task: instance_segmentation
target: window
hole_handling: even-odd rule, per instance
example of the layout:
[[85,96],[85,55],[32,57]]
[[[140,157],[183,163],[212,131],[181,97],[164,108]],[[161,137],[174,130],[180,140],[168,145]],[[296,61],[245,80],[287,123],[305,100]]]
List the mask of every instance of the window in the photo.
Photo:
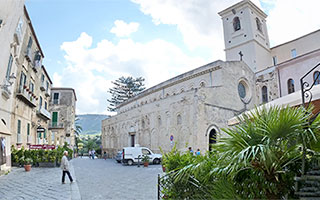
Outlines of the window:
[[45,106],[46,111],[47,109],[47,102],[45,100],[45,105],[44,103]]
[[150,151],[146,149],[142,149],[142,154],[145,155],[151,155],[151,152]]
[[158,126],[161,126],[162,125],[162,121],[160,116],[158,116]]
[[235,17],[233,20],[233,25],[234,31],[237,31],[241,29],[240,21],[239,17]]
[[41,83],[44,83],[44,74],[42,74],[41,77]]
[[314,80],[313,78],[315,85],[316,85],[320,84],[320,72],[319,71],[315,71],[317,72],[314,72]]
[[27,47],[27,51],[29,51],[31,48],[33,41],[32,42],[32,38],[30,35]]
[[47,80],[46,82],[46,92],[48,92],[49,86],[49,82]]
[[182,119],[180,114],[178,115],[177,116],[177,124],[180,125],[182,123]]
[[34,85],[30,80],[29,87],[29,92],[30,90],[33,94],[34,90]]
[[17,127],[17,142],[19,145],[22,141],[21,134],[21,120],[18,120]]
[[42,97],[40,95],[39,106],[40,110],[42,107]]
[[268,101],[268,93],[267,88],[268,87],[264,86],[262,88],[262,103],[267,103]]
[[242,97],[242,99],[246,97],[246,89],[243,83],[241,81],[238,85],[238,92],[241,99]]
[[287,82],[288,90],[288,94],[290,94],[294,92],[295,91],[294,88],[294,80],[293,79],[289,79]]
[[23,92],[24,86],[26,86],[26,76],[22,71],[21,73],[19,85],[19,91],[21,94],[22,90]]
[[10,55],[8,63],[6,75],[6,78],[9,82],[11,71],[13,60],[13,58],[11,54]]
[[58,104],[59,100],[59,93],[54,93],[53,98],[53,104]]
[[273,56],[272,58],[273,60],[273,64],[274,66],[277,65],[277,56]]
[[21,120],[18,120],[17,129],[17,134],[21,134]]
[[30,133],[30,123],[27,123],[27,134],[29,137]]
[[52,125],[53,127],[57,127],[58,117],[58,112],[53,112],[52,115]]
[[262,25],[260,20],[258,19],[260,18],[256,18],[256,23],[258,31],[262,33]]
[[297,56],[296,49],[292,49],[291,51],[291,55],[293,59],[294,58]]

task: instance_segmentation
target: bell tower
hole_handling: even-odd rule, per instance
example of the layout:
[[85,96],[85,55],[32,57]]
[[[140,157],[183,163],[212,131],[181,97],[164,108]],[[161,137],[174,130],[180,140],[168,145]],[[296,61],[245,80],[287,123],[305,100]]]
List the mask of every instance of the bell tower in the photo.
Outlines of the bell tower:
[[266,19],[267,15],[259,8],[249,0],[244,0],[218,13],[221,17],[223,22],[224,38],[225,45],[226,61],[237,61],[242,60],[255,72],[262,70],[272,65],[272,61],[270,51],[270,47],[269,40],[266,23]]

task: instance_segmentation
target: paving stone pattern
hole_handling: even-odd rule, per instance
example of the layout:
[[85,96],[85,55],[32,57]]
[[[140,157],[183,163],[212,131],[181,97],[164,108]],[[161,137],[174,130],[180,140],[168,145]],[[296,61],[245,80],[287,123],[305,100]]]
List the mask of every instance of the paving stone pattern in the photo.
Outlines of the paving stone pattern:
[[120,200],[124,199],[125,200],[129,199],[146,200],[157,199],[157,177],[159,173],[162,173],[161,165],[151,165],[147,168],[134,166],[124,166],[115,162],[115,160],[111,159],[104,160],[102,159],[97,159],[93,160],[86,157],[82,158],[78,158],[74,160],[73,164],[81,197],[84,200],[90,199],[91,200],[109,199]]
[[62,173],[60,168],[32,168],[30,172],[25,172],[24,168],[12,168],[11,172],[7,175],[0,176],[0,200],[18,200],[22,199],[27,200],[43,199],[47,200],[50,199],[55,200],[60,200],[71,199],[71,194],[72,188],[71,184],[61,184],[61,179]]

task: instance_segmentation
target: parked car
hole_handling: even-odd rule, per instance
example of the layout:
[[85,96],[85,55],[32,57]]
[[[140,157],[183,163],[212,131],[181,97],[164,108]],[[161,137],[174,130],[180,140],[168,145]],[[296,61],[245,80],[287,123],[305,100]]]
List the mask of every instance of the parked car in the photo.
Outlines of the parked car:
[[121,163],[122,159],[122,152],[124,151],[118,151],[115,157],[113,158],[119,163]]
[[122,153],[122,162],[126,164],[131,165],[135,163],[138,163],[138,158],[140,163],[141,162],[142,156],[147,155],[150,159],[149,158],[149,163],[158,164],[160,164],[162,157],[162,155],[160,154],[154,154],[151,150],[146,147],[124,147]]

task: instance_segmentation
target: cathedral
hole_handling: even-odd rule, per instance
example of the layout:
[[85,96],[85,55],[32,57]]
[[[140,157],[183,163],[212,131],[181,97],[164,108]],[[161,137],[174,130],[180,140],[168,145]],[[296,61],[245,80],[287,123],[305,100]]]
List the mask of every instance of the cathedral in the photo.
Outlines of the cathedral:
[[[174,144],[181,150],[186,150],[189,146],[195,149],[199,149],[204,152],[210,149],[210,144],[215,143],[217,138],[224,135],[222,128],[226,128],[231,119],[240,114],[262,104],[285,104],[296,105],[301,104],[301,90],[300,78],[320,62],[320,29],[316,31],[279,45],[270,48],[266,22],[267,15],[259,8],[249,0],[244,0],[218,13],[221,17],[223,25],[226,61],[218,60],[179,75],[146,90],[118,106],[118,114],[102,121],[102,150],[111,156],[124,147],[140,145],[150,148],[153,152],[159,152],[160,148],[165,151],[170,151]],[[320,72],[315,68],[305,80],[314,84],[317,91],[319,85],[319,95],[314,95],[314,100],[320,99]]]

